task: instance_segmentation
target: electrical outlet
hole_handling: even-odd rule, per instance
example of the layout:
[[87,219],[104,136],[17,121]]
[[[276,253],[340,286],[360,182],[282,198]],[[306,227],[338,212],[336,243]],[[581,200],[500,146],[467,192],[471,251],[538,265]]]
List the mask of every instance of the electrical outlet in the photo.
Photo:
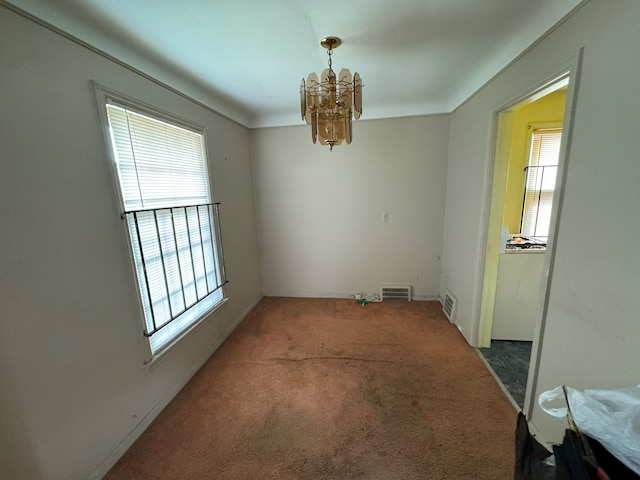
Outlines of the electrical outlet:
[[389,214],[387,213],[383,213],[382,216],[382,223],[385,224],[389,223]]

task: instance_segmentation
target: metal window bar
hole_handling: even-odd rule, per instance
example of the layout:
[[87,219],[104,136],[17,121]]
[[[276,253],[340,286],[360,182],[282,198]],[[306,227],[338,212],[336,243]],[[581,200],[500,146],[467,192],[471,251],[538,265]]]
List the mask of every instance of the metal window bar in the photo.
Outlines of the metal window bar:
[[[525,174],[525,180],[521,216],[520,229],[521,233],[524,227],[526,207],[527,200],[527,196],[532,193],[536,195],[537,201],[533,224],[534,226],[534,230],[531,236],[536,236],[538,225],[541,199],[542,197],[545,169],[555,169],[556,174],[558,165],[531,165],[524,168]],[[530,188],[531,183],[536,186],[534,188]],[[538,172],[540,172],[540,176],[538,179]]]
[[198,231],[200,239],[200,247],[205,274],[203,275],[205,280],[206,290],[209,291],[209,285],[206,265],[206,261],[204,245],[204,240],[202,228],[202,224],[200,216],[200,206],[196,206],[196,215],[198,227]]
[[[169,324],[196,304],[228,283],[225,272],[219,211],[219,203],[204,204],[175,207],[167,207],[123,212],[121,218],[128,220],[128,226],[136,231],[130,233],[139,251],[142,274],[138,274],[139,281],[145,283],[141,287],[141,292],[146,298],[152,328],[148,328],[144,331],[145,336],[151,336]],[[174,257],[177,265],[178,286],[172,285],[167,270],[168,257]],[[181,297],[181,308],[175,311],[171,300],[176,296]],[[152,226],[145,231],[140,224],[152,222]],[[184,222],[184,228],[176,228],[176,220]],[[164,294],[153,296],[152,291],[164,290]],[[151,275],[151,269],[156,272],[160,269],[161,275]],[[167,215],[166,225],[161,225],[163,216]],[[202,268],[199,268],[199,258],[202,258]],[[188,301],[187,297],[195,297],[194,301]],[[204,284],[205,290],[198,286]],[[187,260],[180,258],[188,255]],[[160,233],[168,229],[169,233]],[[193,295],[188,295],[188,291],[192,291]],[[210,282],[210,277],[216,281]]]

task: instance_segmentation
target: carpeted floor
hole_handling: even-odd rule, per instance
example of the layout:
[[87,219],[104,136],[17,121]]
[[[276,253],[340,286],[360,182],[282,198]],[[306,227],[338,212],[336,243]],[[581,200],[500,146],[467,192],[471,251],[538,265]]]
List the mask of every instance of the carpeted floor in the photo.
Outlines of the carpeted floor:
[[107,480],[136,479],[205,479],[238,480],[289,479],[444,480],[513,478],[514,436],[516,412],[474,350],[464,341],[457,329],[446,320],[438,302],[414,302],[403,304],[376,303],[360,306],[351,300],[319,299],[264,298],[107,475]]

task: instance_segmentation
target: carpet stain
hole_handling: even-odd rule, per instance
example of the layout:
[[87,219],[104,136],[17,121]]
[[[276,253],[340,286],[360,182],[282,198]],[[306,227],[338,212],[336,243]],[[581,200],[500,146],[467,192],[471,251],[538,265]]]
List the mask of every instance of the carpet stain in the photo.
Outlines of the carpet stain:
[[288,479],[332,480],[507,479],[513,477],[513,435],[516,413],[475,352],[443,315],[438,302],[412,302],[408,304],[371,304],[363,307],[348,300],[264,298],[106,476],[107,480],[138,479],[168,480],[201,479],[239,480]]

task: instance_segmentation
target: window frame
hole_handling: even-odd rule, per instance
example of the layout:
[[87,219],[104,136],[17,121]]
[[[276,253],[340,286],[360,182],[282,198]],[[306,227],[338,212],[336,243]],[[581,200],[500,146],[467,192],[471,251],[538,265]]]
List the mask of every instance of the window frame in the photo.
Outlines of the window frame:
[[[563,122],[561,121],[554,121],[550,122],[540,122],[528,124],[528,128],[526,152],[526,161],[523,173],[522,204],[520,220],[520,229],[519,233],[522,235],[527,235],[522,231],[524,226],[526,203],[528,173],[528,169],[531,165],[531,154],[534,140],[534,136],[538,131],[553,130],[560,130],[561,139],[560,148],[562,148]],[[558,186],[557,182],[559,170],[556,173],[556,178],[553,189],[551,191],[551,210],[549,213],[549,230],[551,225],[551,221],[554,205],[555,192]],[[529,234],[528,236],[547,240],[549,236],[536,236]],[[559,163],[555,165],[559,169]],[[559,155],[563,152],[560,149]],[[550,190],[544,190],[546,193]]]
[[[115,189],[118,212],[124,233],[128,251],[132,284],[136,294],[141,333],[150,355],[143,362],[144,366],[149,369],[208,319],[213,314],[226,304],[228,298],[224,285],[220,287],[222,299],[203,313],[196,319],[173,336],[166,344],[154,351],[151,344],[151,337],[146,335],[147,325],[144,309],[144,302],[139,282],[132,242],[131,233],[125,217],[125,199],[120,180],[120,174],[112,141],[107,106],[109,102],[143,115],[192,131],[201,135],[203,144],[205,181],[210,203],[217,203],[210,182],[209,160],[206,130],[204,126],[198,124],[101,85],[92,81],[96,95],[100,120],[102,127],[107,156],[112,179]],[[222,249],[222,245],[217,245],[216,249]]]

